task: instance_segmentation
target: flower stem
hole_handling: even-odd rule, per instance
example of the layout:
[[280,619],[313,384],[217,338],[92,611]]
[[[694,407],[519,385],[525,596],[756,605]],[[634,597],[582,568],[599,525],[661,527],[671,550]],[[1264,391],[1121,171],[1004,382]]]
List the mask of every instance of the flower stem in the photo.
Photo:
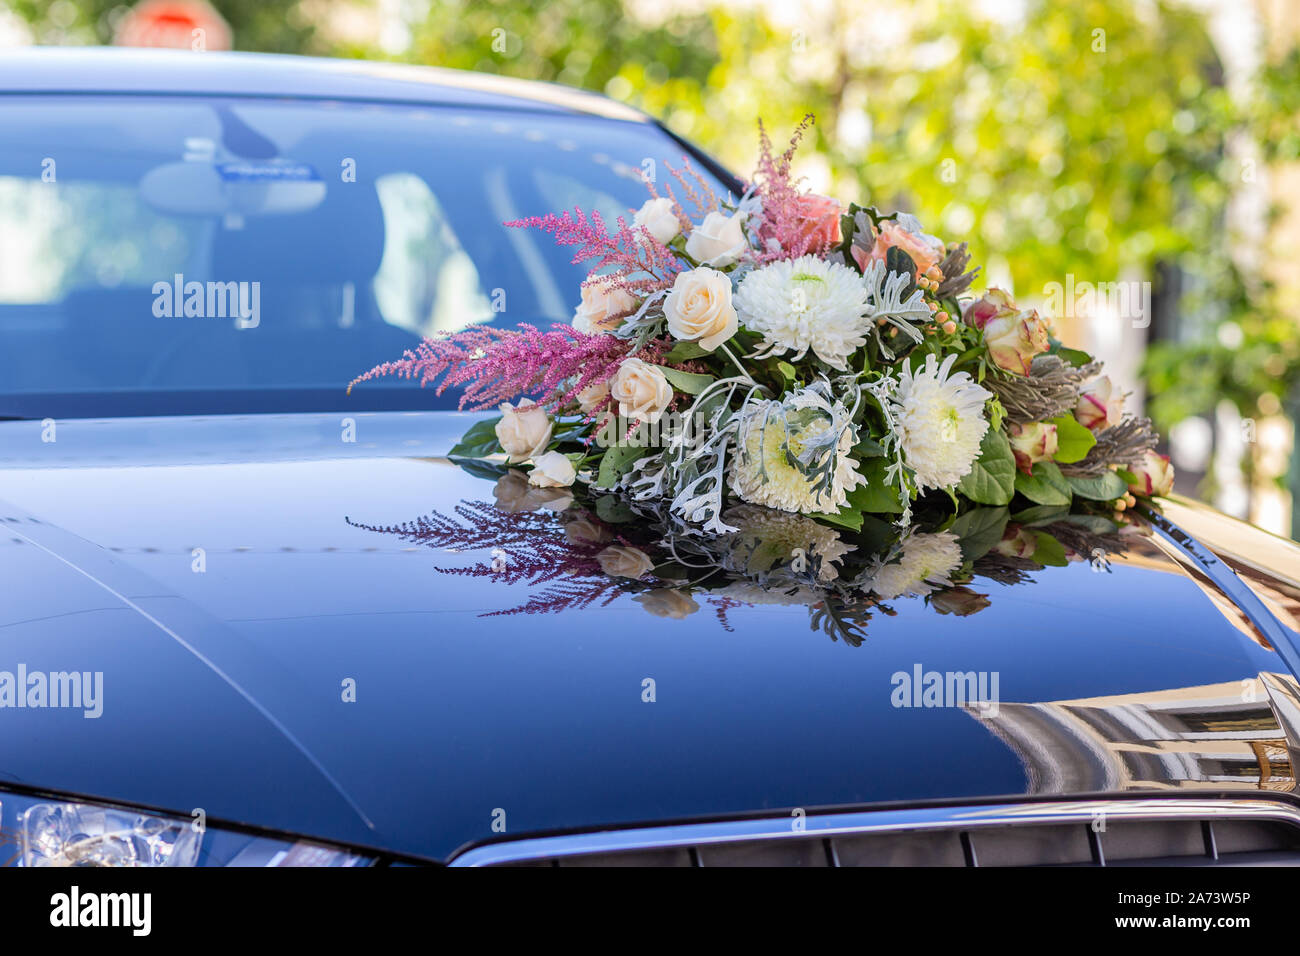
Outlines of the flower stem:
[[757,384],[738,360],[725,344],[720,343],[718,347],[731,361],[740,372],[747,384],[753,386]]

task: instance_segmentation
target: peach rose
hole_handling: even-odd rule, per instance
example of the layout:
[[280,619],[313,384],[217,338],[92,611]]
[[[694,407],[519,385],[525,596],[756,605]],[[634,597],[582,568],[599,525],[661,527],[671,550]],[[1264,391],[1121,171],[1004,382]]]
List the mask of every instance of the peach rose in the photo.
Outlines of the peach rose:
[[885,261],[889,248],[899,247],[912,258],[917,267],[915,278],[925,273],[939,262],[943,254],[942,250],[933,245],[925,239],[910,232],[893,220],[885,220],[881,224],[870,252],[856,246],[851,250],[859,267],[864,270],[870,261]]
[[816,250],[837,244],[841,241],[840,220],[842,208],[838,202],[828,197],[810,193],[799,196],[795,203],[796,209],[802,221],[799,234],[807,241],[810,250]]

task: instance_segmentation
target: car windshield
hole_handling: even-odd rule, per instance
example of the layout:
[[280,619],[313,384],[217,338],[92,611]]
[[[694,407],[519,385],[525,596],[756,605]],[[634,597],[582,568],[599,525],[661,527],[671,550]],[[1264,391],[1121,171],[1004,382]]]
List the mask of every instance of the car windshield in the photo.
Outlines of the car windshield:
[[478,324],[546,323],[571,319],[584,271],[543,232],[503,227],[503,221],[580,207],[612,218],[640,205],[647,195],[641,176],[679,165],[685,148],[654,125],[540,111],[350,102],[211,97],[9,96],[0,102],[0,416],[25,418],[454,407],[456,399],[398,380],[366,384],[345,397],[346,382],[431,335]]

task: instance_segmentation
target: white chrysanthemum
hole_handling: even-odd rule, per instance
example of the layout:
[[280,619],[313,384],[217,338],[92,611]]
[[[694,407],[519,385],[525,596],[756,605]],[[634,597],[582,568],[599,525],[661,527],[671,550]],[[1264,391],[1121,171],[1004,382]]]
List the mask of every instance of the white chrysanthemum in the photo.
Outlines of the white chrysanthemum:
[[899,440],[906,463],[915,473],[919,488],[947,489],[955,485],[970,472],[980,450],[980,444],[989,426],[983,414],[984,403],[993,395],[974,382],[967,372],[949,373],[957,355],[950,355],[936,368],[936,356],[929,354],[923,366],[915,371],[905,367],[892,402]]
[[[854,442],[853,428],[836,424],[844,412],[807,388],[778,401],[754,401],[743,410],[738,433],[738,449],[732,457],[728,478],[732,491],[744,501],[790,512],[805,513],[832,513],[846,504],[847,493],[866,481],[856,470],[858,462],[847,455]],[[805,470],[820,461],[819,473],[830,478],[821,483],[790,462],[792,458],[805,463]]]
[[871,579],[870,588],[884,601],[910,594],[923,595],[938,587],[950,587],[952,583],[947,576],[962,565],[962,555],[958,538],[949,532],[917,533],[903,541],[902,554],[897,562],[883,565],[876,570]]
[[796,359],[801,358],[811,349],[824,363],[838,370],[845,371],[847,358],[865,343],[869,328],[867,287],[858,273],[849,267],[808,255],[792,261],[779,261],[753,271],[740,282],[733,303],[744,326],[764,335],[763,357],[792,351]]
[[723,517],[726,522],[739,528],[737,534],[728,537],[732,559],[738,571],[751,574],[759,574],[777,567],[791,567],[800,557],[811,565],[814,559],[819,560],[818,579],[827,582],[834,580],[838,574],[836,564],[846,554],[855,550],[853,545],[845,544],[835,530],[807,517],[749,505],[741,505],[728,510]]

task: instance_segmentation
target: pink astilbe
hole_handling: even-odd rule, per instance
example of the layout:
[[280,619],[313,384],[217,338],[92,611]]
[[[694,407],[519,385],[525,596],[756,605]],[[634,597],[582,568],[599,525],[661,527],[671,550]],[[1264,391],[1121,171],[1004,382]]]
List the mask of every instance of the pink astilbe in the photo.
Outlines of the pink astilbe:
[[458,406],[466,410],[480,410],[523,396],[546,397],[547,408],[555,408],[572,400],[580,390],[612,380],[623,360],[629,356],[630,343],[607,334],[588,334],[557,323],[548,333],[523,323],[515,331],[482,326],[439,338],[426,338],[413,350],[407,350],[401,359],[379,365],[355,379],[348,388],[368,380],[391,375],[418,380],[422,387],[441,379],[436,392],[440,395],[450,387],[465,387]]
[[[824,252],[832,234],[838,235],[838,206],[821,197],[802,191],[797,180],[792,179],[792,159],[805,132],[815,119],[809,113],[796,128],[787,149],[778,156],[774,156],[771,142],[763,123],[759,121],[760,143],[760,158],[755,175],[754,187],[762,201],[762,216],[757,228],[760,250],[755,257],[759,264]],[[833,215],[836,228],[832,230],[828,221]],[[774,247],[768,240],[775,240],[779,246]]]
[[642,228],[632,229],[621,215],[617,220],[618,230],[611,235],[599,211],[592,211],[589,216],[579,208],[572,213],[550,214],[509,221],[505,225],[518,228],[533,227],[551,233],[558,245],[579,247],[572,260],[575,265],[592,261],[591,271],[610,270],[599,275],[600,282],[642,298],[671,286],[681,266],[674,253]]
[[[702,220],[708,213],[719,209],[719,202],[711,185],[691,166],[689,158],[683,156],[683,165],[681,169],[675,168],[666,162],[664,164],[672,178],[678,182],[686,199],[694,206],[694,215]],[[691,215],[677,196],[670,182],[664,184],[666,197],[661,197],[654,182],[649,179],[644,179],[645,185],[652,198],[667,198],[673,203],[673,212],[677,218],[683,234],[688,234],[693,227]]]

